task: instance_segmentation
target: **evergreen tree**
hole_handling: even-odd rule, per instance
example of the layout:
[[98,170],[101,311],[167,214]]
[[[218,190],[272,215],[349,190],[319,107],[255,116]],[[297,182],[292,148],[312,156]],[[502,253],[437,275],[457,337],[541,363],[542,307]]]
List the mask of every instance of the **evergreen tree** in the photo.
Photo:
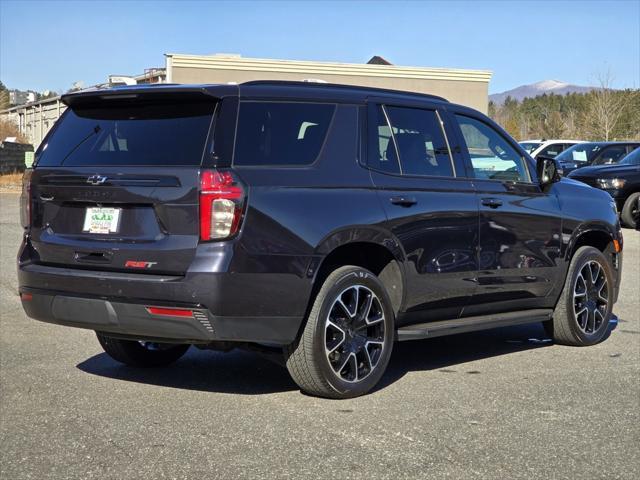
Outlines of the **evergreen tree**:
[[4,84],[0,81],[0,110],[4,110],[9,108],[10,106],[10,98],[8,89],[6,88]]

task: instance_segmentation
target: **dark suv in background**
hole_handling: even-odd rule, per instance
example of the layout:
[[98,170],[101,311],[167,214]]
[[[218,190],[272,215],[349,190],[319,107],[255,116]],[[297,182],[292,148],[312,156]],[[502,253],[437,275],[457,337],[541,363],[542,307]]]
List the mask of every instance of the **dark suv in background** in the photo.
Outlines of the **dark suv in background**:
[[616,164],[585,167],[570,173],[568,177],[583,182],[593,187],[607,191],[616,202],[622,222],[626,227],[635,228],[640,220],[639,216],[640,200],[640,148],[639,147]]
[[593,142],[577,144],[565,150],[555,157],[565,175],[577,169],[592,166],[615,164],[629,153],[640,146],[640,142],[634,142]]
[[432,96],[365,88],[292,82],[252,82],[239,85],[184,86],[168,85],[87,91],[63,96],[68,109],[38,149],[34,168],[24,176],[22,217],[25,233],[18,257],[19,293],[28,316],[43,321],[95,330],[105,351],[116,360],[134,366],[161,366],[176,360],[191,346],[224,350],[247,345],[282,351],[291,376],[306,393],[335,398],[353,397],[369,391],[383,375],[395,342],[540,321],[558,343],[587,346],[604,339],[619,290],[623,242],[613,201],[608,194],[560,177],[554,159],[532,160],[514,140],[483,114]]

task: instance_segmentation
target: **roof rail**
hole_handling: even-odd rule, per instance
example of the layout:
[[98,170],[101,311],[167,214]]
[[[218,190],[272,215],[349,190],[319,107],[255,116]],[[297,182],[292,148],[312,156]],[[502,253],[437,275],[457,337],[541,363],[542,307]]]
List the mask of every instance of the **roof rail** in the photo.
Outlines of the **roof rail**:
[[421,93],[402,90],[396,90],[383,88],[354,85],[350,85],[330,83],[319,83],[306,81],[278,80],[254,80],[240,83],[241,86],[261,85],[266,86],[295,86],[307,88],[315,88],[338,89],[367,91],[373,93],[380,93],[399,94],[424,97],[432,100],[436,100],[449,103],[446,98],[435,95]]

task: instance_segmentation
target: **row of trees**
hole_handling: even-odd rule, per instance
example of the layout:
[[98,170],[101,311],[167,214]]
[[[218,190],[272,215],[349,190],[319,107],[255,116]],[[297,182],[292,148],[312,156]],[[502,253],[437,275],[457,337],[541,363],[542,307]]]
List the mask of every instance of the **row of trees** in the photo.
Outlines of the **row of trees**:
[[537,138],[566,138],[586,140],[640,140],[640,89],[613,90],[604,82],[600,87],[583,94],[574,93],[565,95],[544,95],[532,98],[526,98],[520,102],[508,97],[503,105],[489,104],[489,115],[518,140]]

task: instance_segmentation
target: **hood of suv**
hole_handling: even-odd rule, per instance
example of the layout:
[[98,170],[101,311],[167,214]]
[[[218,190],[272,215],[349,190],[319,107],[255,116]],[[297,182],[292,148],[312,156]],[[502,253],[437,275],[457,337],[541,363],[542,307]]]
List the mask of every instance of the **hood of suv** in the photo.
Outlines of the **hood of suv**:
[[596,177],[600,178],[605,177],[613,177],[623,175],[629,173],[634,173],[638,171],[639,167],[636,165],[617,165],[604,165],[583,167],[575,170],[568,175],[573,178],[578,177]]

